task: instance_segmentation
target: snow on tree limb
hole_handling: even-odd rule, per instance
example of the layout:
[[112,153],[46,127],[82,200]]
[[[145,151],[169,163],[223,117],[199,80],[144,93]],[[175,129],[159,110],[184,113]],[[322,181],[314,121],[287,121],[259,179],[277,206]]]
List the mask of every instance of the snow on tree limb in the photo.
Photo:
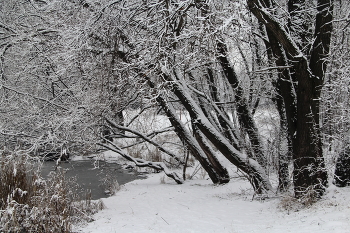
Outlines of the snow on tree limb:
[[[144,135],[152,140],[156,135],[167,132],[174,131],[174,128],[173,127],[170,127],[160,130],[153,131],[150,133],[146,135]],[[123,149],[124,149],[132,147],[140,144],[144,142],[145,141],[136,141],[136,142],[126,145],[120,148]],[[128,136],[122,135],[124,136],[122,137],[130,137]],[[140,136],[135,136],[138,137]]]
[[262,23],[274,34],[276,38],[281,44],[284,48],[285,49],[288,56],[294,58],[299,58],[304,56],[294,41],[284,28],[282,24],[271,14],[261,5],[259,0],[247,0],[247,3],[250,10],[258,19],[261,23]]
[[15,89],[4,85],[0,85],[0,89],[2,88],[17,93],[17,94],[30,97],[34,99],[40,100],[44,102],[48,103],[53,106],[57,107],[66,111],[69,111],[69,109],[61,105],[55,103],[51,100],[50,100],[36,96],[33,95],[28,93],[25,93],[21,91],[19,91]]
[[272,190],[272,186],[267,176],[263,167],[259,163],[254,160],[249,158],[244,154],[239,151],[233,147],[229,141],[209,122],[200,108],[192,97],[189,93],[189,90],[186,90],[185,85],[182,84],[180,80],[174,80],[170,75],[163,74],[164,79],[173,83],[172,87],[174,93],[181,101],[189,113],[191,117],[196,125],[200,130],[215,146],[229,161],[246,173],[252,179],[251,181],[252,185],[256,188],[260,187],[265,190]]
[[167,115],[170,121],[174,127],[176,132],[180,139],[184,141],[195,158],[199,161],[201,165],[205,170],[207,172],[213,183],[227,183],[229,180],[227,171],[222,170],[217,168],[218,167],[213,165],[207,157],[205,152],[201,146],[195,138],[178,118],[175,110],[160,94],[157,98],[157,100],[163,108]]
[[109,142],[110,145],[99,143],[97,144],[117,153],[126,159],[132,162],[138,167],[147,167],[155,169],[157,171],[164,171],[165,174],[169,177],[173,179],[178,184],[183,184],[184,181],[178,176],[176,172],[171,172],[166,166],[163,162],[155,162],[143,160],[144,159],[135,158],[129,155],[122,150],[122,149],[112,142]]
[[110,119],[106,119],[107,122],[112,126],[121,130],[127,131],[132,133],[140,137],[146,141],[150,143],[156,147],[161,151],[167,154],[173,158],[181,164],[184,165],[184,162],[176,155],[162,146],[158,143],[153,140],[146,135],[143,134],[137,131],[127,127],[122,126],[117,124],[111,120]]
[[292,68],[292,66],[276,66],[272,67],[268,67],[253,71],[256,73],[260,73],[269,71],[274,70],[282,70]]

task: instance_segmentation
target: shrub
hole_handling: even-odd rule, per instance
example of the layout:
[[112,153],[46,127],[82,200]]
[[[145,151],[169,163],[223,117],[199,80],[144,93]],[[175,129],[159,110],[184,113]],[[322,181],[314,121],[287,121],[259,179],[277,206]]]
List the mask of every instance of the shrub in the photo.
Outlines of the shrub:
[[74,179],[66,179],[63,169],[58,169],[50,174],[47,179],[43,179],[40,174],[37,164],[29,161],[29,156],[6,152],[2,152],[0,166],[0,232],[71,232],[72,225],[82,221],[92,221],[91,215],[103,208],[103,204],[94,202],[89,199],[82,201],[75,191],[77,187]]

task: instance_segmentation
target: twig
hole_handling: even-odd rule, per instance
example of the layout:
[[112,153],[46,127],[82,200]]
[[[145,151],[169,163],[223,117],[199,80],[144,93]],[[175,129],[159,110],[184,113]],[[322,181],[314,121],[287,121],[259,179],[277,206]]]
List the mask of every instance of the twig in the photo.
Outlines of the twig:
[[166,222],[169,226],[170,224],[162,217],[161,217],[165,223]]
[[14,92],[21,95],[28,96],[32,98],[46,102],[52,105],[60,108],[67,111],[70,109],[66,109],[68,108],[62,106],[62,105],[57,104],[47,99],[42,98],[37,96],[31,95],[32,94],[22,92],[6,86],[2,85],[1,84],[0,89],[1,87],[3,88]]
[[143,134],[134,130],[130,129],[130,128],[119,125],[112,121],[108,119],[105,120],[112,126],[121,130],[124,130],[132,133],[140,137],[149,143],[150,143],[156,147],[161,151],[167,154],[183,165],[184,165],[184,163],[180,158],[170,151],[166,149],[162,146],[150,138]]
[[255,73],[259,73],[271,70],[273,70],[278,69],[276,70],[283,69],[288,69],[293,67],[291,66],[276,66],[274,67],[268,67],[263,69],[257,70],[256,69]]
[[163,171],[168,177],[172,178],[175,182],[179,184],[183,184],[183,180],[178,176],[176,172],[170,172],[163,162],[155,162],[143,160],[144,159],[135,158],[131,156],[126,153],[119,147],[111,141],[107,141],[110,145],[99,143],[96,144],[104,147],[119,154],[126,159],[132,162],[138,167],[149,167],[154,169],[157,171]]

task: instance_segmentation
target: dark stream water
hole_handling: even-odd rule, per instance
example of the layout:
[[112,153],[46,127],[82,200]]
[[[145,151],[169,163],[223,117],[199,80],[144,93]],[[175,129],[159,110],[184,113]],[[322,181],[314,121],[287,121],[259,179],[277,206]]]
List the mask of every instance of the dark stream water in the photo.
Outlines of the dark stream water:
[[[109,163],[101,161],[70,161],[66,162],[62,162],[59,166],[65,170],[65,178],[76,177],[76,180],[82,191],[83,190],[91,190],[91,199],[94,200],[102,198],[108,197],[108,187],[111,182],[117,181],[121,185],[136,179],[141,179],[145,177],[143,175],[133,171],[130,172],[122,168],[122,166],[118,164],[114,163]],[[44,162],[42,169],[42,175],[46,178],[51,171],[55,171],[56,167],[56,162],[52,161]]]

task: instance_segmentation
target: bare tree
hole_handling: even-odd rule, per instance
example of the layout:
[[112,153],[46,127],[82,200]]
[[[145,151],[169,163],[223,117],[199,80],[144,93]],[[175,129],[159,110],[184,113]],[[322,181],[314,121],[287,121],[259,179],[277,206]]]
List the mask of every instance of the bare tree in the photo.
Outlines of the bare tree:
[[[35,29],[42,36],[51,36],[51,40],[47,39],[37,45],[31,41],[29,51],[23,58],[35,53],[35,63],[46,64],[33,68],[36,77],[45,80],[40,87],[40,95],[31,92],[32,76],[25,75],[29,81],[21,80],[29,90],[15,89],[15,83],[10,83],[5,77],[13,73],[14,67],[6,68],[6,59],[16,59],[12,43],[4,42],[2,60],[3,96],[16,92],[16,98],[23,93],[51,108],[47,113],[56,114],[61,107],[64,111],[57,119],[81,117],[75,127],[82,129],[97,129],[100,133],[104,128],[109,131],[101,135],[106,138],[100,145],[117,152],[139,166],[148,166],[158,170],[163,170],[178,183],[183,182],[180,178],[167,170],[164,164],[137,159],[126,153],[121,146],[113,141],[113,137],[130,136],[121,133],[125,132],[153,145],[183,166],[185,160],[152,137],[160,132],[138,132],[130,127],[135,118],[125,121],[123,113],[132,108],[139,108],[141,116],[144,103],[166,114],[177,136],[205,170],[214,183],[226,183],[231,179],[221,160],[227,160],[245,174],[257,193],[273,191],[268,172],[276,168],[271,164],[276,160],[280,191],[287,190],[290,184],[289,169],[290,157],[293,157],[293,180],[295,197],[300,197],[308,193],[315,197],[321,196],[327,185],[327,173],[324,159],[322,126],[329,126],[329,131],[334,130],[328,120],[333,110],[329,101],[327,107],[321,102],[326,81],[330,91],[333,80],[345,69],[339,69],[339,63],[330,62],[332,71],[327,77],[327,68],[330,58],[331,40],[334,21],[333,0],[319,0],[315,1],[293,0],[277,2],[267,0],[225,1],[218,2],[201,0],[173,1],[120,1],[53,1],[36,7],[45,10],[44,16],[52,15],[52,30],[43,32]],[[278,152],[271,157],[267,155],[271,137],[266,139],[260,122],[267,119],[265,112],[272,113],[276,131],[286,145],[283,152],[278,148],[273,148]],[[9,38],[15,38],[14,28],[4,24],[3,31]],[[181,118],[184,114],[189,116],[188,126],[184,124]],[[343,31],[348,28],[348,19],[343,19],[343,27]],[[18,48],[22,48],[28,41],[24,40]],[[337,34],[335,39],[348,38]],[[277,141],[272,147],[281,147]],[[20,63],[23,67],[28,67],[28,63]],[[321,118],[323,108],[325,117]],[[53,47],[55,51],[48,55]],[[98,132],[93,139],[97,140]]]
[[[156,83],[162,83],[174,94],[191,116],[194,128],[198,128],[218,151],[249,176],[254,187],[258,190],[262,187],[266,190],[271,189],[266,173],[266,159],[258,129],[247,98],[248,93],[244,91],[242,84],[243,79],[238,77],[230,54],[231,38],[230,34],[239,27],[233,23],[235,18],[226,21],[221,19],[228,13],[221,6],[203,1],[185,2],[165,2],[153,5],[150,3],[135,9],[135,2],[130,5],[127,19],[130,23],[122,22],[128,30],[123,30],[123,35],[137,46],[125,45],[126,50],[130,63],[140,62],[137,68],[140,76],[146,77]],[[295,2],[290,1],[283,7],[287,7],[290,15],[284,22],[275,6],[268,1],[246,1],[249,8],[262,26],[261,32],[266,31],[265,46],[271,49],[270,55],[265,58],[275,62],[277,69],[281,69],[275,82],[276,92],[281,98],[278,107],[281,119],[286,119],[281,124],[286,126],[294,161],[294,180],[295,194],[298,198],[313,189],[316,196],[322,195],[324,188],[327,184],[327,173],[324,168],[324,163],[320,130],[320,97],[326,70],[331,38],[333,14],[331,1],[318,1],[315,10],[307,14],[298,14],[304,9],[313,9],[302,1]],[[215,85],[227,88],[225,93],[230,93],[229,99],[222,100],[225,102],[230,101],[234,104],[227,104],[228,108],[218,105],[221,101],[213,84],[214,79],[220,80]],[[226,3],[232,16],[237,5]],[[237,121],[230,120],[229,110],[236,117]],[[147,40],[138,39],[147,36]],[[140,50],[134,50],[138,45]],[[224,30],[217,29],[221,26]]]

